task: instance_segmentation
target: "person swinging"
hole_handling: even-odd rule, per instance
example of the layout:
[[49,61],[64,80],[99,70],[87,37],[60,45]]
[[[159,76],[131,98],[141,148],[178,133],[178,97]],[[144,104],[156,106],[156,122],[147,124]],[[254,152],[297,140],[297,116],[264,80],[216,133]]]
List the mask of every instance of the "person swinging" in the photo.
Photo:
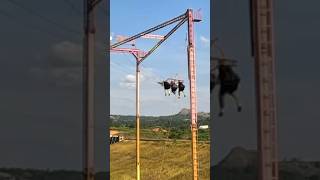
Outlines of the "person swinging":
[[224,98],[226,94],[228,94],[232,96],[237,106],[237,111],[241,113],[242,107],[237,96],[236,97],[235,92],[238,88],[240,82],[240,78],[233,70],[230,65],[226,65],[220,64],[219,67],[219,74],[218,79],[220,83],[219,100],[220,109],[219,116],[223,116],[224,110]]

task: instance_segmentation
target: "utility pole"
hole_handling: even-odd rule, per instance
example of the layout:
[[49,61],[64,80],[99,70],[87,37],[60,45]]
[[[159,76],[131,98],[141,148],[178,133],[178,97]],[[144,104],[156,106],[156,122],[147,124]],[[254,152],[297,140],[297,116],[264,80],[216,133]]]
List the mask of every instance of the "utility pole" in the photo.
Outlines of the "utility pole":
[[139,67],[141,58],[146,54],[146,53],[138,49],[132,48],[113,48],[109,49],[113,52],[124,53],[130,53],[135,57],[136,61],[136,176],[137,180],[140,180],[141,175],[140,170],[140,65]]
[[257,104],[258,132],[258,145],[259,165],[258,180],[279,180],[278,159],[277,125],[276,112],[276,104],[275,81],[275,63],[273,25],[273,0],[251,0],[251,7],[253,51],[253,55],[255,59],[255,68]]
[[83,52],[83,180],[95,180],[94,161],[94,114],[94,80],[95,69],[94,67],[95,63],[94,59],[95,47],[95,31],[96,33],[95,12],[94,13],[95,6],[102,0],[84,0],[84,27]]
[[139,66],[140,62],[139,63],[140,57],[137,57],[136,64],[136,170],[137,180],[140,180],[140,70]]

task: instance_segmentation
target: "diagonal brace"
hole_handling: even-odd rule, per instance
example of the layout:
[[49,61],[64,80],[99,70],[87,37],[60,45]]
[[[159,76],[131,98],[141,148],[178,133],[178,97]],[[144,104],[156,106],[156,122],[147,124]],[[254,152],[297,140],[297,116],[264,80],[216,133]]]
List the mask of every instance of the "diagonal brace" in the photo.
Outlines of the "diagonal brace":
[[159,25],[149,29],[143,32],[137,34],[124,40],[119,42],[112,45],[111,44],[111,48],[115,48],[126,43],[138,38],[139,38],[145,35],[155,31],[169,25],[179,21],[186,18],[187,17],[187,13],[185,13],[177,17],[163,23]]
[[182,25],[187,21],[187,18],[185,18],[181,20],[173,29],[168,32],[168,34],[166,34],[162,40],[161,40],[149,51],[148,52],[139,62],[140,63],[144,60],[152,53],[167,39]]

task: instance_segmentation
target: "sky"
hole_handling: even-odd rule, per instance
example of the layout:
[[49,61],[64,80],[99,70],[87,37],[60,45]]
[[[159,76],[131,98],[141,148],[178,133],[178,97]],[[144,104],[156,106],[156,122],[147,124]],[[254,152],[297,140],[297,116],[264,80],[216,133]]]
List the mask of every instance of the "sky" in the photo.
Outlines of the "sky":
[[[110,27],[110,31],[113,41],[110,42],[115,44],[117,35],[131,36],[185,13],[189,7],[195,11],[201,9],[203,20],[199,23],[195,23],[196,56],[197,66],[197,84],[198,106],[199,111],[209,112],[210,106],[209,95],[210,97],[209,86],[210,28],[210,9],[208,0],[200,1],[191,0],[183,1],[172,0],[156,1],[152,2],[144,0],[136,1],[125,1],[111,0]],[[142,63],[141,72],[142,76],[141,81],[141,111],[142,115],[165,115],[178,113],[183,108],[189,108],[189,99],[187,67],[187,44],[186,40],[187,34],[187,23],[185,23],[149,57]],[[111,53],[110,59],[111,79],[110,89],[111,99],[111,114],[135,114],[135,60],[133,56],[128,54]],[[165,97],[163,88],[156,82],[175,77],[182,78],[186,83],[186,98],[177,99],[177,97]],[[136,41],[136,47],[148,52],[157,41],[153,39],[140,39]],[[152,34],[164,35],[172,29],[175,24],[154,32]],[[127,44],[122,47],[128,47]]]
[[[27,1],[15,0],[16,4],[6,0],[0,2],[0,20],[2,24],[0,30],[0,45],[1,49],[0,62],[0,79],[1,83],[0,94],[0,141],[1,145],[0,152],[0,167],[42,168],[65,169],[82,169],[82,63],[82,6],[83,2],[71,0],[72,6],[64,1],[39,1],[35,0]],[[106,117],[105,113],[107,100],[100,95],[106,91],[107,83],[105,54],[102,50],[105,33],[107,29],[103,25],[106,21],[105,5],[100,4],[97,14],[97,51],[96,55],[97,73],[97,94],[101,96],[97,101],[98,105],[96,111],[96,141],[101,145],[95,149],[97,157],[97,169],[105,169],[106,163],[106,148],[104,138],[106,134],[105,127]],[[105,70],[101,73],[101,67]]]

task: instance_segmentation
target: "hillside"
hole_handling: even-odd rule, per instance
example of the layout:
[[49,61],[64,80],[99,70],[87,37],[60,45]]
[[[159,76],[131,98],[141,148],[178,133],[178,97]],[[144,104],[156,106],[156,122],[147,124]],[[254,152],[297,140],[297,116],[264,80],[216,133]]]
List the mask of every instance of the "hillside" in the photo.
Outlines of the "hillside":
[[[141,138],[156,139],[191,139],[190,126],[189,109],[182,109],[179,113],[173,115],[165,116],[142,116],[140,122],[141,132]],[[111,122],[110,129],[114,131],[118,131],[119,132],[127,138],[131,139],[135,138],[135,116],[111,115],[110,118]],[[198,125],[209,125],[210,121],[210,113],[198,112]],[[199,140],[203,140],[207,141],[210,139],[209,134],[209,129],[201,130],[200,128],[198,135]],[[158,129],[159,132],[155,132],[155,129]]]
[[[257,180],[257,152],[252,150],[247,150],[241,147],[237,147],[232,149],[230,153],[218,164],[214,168],[215,179],[220,180]],[[280,172],[280,180],[320,180],[320,162],[310,162],[302,161],[295,159],[290,160],[285,160],[281,161],[279,166]]]
[[[161,126],[159,127],[169,128],[174,127],[182,129],[189,129],[190,125],[189,109],[182,108],[177,114],[165,116],[141,116],[140,120],[141,122],[141,128],[147,128]],[[135,127],[135,116],[127,115],[110,115],[111,125],[109,126],[114,127]],[[210,113],[200,112],[198,114],[198,121],[199,125],[209,125],[210,119]]]

